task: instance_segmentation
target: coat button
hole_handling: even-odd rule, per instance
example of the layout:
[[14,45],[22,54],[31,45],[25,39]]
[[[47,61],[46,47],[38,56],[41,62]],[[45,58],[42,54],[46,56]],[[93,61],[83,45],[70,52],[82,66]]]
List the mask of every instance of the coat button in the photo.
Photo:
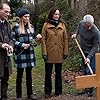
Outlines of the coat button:
[[54,35],[57,36],[57,34]]

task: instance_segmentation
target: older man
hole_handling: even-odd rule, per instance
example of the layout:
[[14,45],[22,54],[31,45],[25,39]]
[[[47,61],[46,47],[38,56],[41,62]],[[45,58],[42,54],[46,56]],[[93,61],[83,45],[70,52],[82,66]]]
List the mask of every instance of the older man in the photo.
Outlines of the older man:
[[[72,35],[72,38],[76,38],[78,34],[79,36],[80,34],[80,44],[83,51],[86,57],[86,61],[85,62],[83,58],[82,62],[83,60],[82,66],[84,74],[86,75],[90,74],[90,72],[86,64],[86,63],[90,63],[90,65],[94,73],[95,73],[95,53],[97,52],[99,44],[100,32],[98,28],[94,25],[94,19],[92,15],[85,15],[83,18],[82,22],[81,20],[77,28],[76,33]],[[89,96],[91,96],[92,92],[93,92],[92,89],[93,88],[89,89],[88,94],[89,92]]]
[[7,100],[7,94],[8,84],[9,76],[11,73],[11,63],[9,55],[9,53],[13,52],[13,43],[11,37],[11,29],[9,24],[7,20],[10,13],[10,8],[8,4],[4,3],[0,5],[0,72],[1,86],[1,100]]

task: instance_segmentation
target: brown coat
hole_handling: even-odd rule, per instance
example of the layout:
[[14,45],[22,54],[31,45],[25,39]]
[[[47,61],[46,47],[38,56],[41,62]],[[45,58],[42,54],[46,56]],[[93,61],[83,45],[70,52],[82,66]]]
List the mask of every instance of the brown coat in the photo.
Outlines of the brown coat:
[[[10,36],[11,34],[11,29],[8,22],[6,22],[7,26],[4,26],[4,34],[5,40],[3,40],[1,29],[0,30],[0,77],[3,77],[4,73],[4,63],[7,56],[7,54],[6,50],[2,48],[2,44],[5,42],[13,46],[13,41],[12,41]],[[9,75],[10,75],[12,71],[11,66],[11,61],[9,61],[7,65],[8,65],[9,71]]]
[[42,55],[47,55],[48,59],[47,62],[50,63],[63,63],[64,59],[63,58],[64,55],[68,55],[68,40],[65,24],[62,22],[61,21],[57,27],[55,27],[55,26],[51,24],[46,22],[45,24],[44,22],[44,25],[42,29]]

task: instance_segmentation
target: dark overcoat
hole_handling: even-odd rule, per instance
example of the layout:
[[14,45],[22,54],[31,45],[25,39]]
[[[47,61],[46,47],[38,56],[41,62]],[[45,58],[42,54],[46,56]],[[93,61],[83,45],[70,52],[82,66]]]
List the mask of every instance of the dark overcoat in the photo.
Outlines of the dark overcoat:
[[[13,46],[13,42],[11,37],[11,27],[10,27],[10,24],[7,21],[4,22],[4,26],[3,26],[4,29],[3,29],[3,32],[2,30],[1,27],[2,26],[0,22],[0,77],[3,77],[4,74],[4,67],[8,67],[9,70],[9,76],[12,72],[11,60],[10,60],[10,57],[7,56],[7,51],[5,49],[2,48],[2,45],[3,43],[8,43],[10,45]],[[6,66],[5,66],[5,62],[7,62]],[[7,61],[6,60],[7,60]]]

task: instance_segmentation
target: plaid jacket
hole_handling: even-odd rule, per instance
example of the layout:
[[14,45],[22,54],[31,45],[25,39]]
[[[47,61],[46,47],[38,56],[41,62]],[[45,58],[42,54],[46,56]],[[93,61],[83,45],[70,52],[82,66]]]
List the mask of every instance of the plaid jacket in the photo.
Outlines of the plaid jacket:
[[[35,36],[34,29],[32,26],[33,32],[34,33],[30,33],[28,28],[29,27],[25,26],[25,30],[26,34],[21,34],[19,31],[19,24],[17,24],[13,27],[12,31],[12,35],[14,43],[14,55],[15,67],[20,68],[32,67],[36,65],[35,55],[34,50],[34,46],[33,48],[32,41],[33,41]],[[23,43],[25,43],[29,44],[30,43],[31,44],[29,48],[25,50],[23,47]]]

